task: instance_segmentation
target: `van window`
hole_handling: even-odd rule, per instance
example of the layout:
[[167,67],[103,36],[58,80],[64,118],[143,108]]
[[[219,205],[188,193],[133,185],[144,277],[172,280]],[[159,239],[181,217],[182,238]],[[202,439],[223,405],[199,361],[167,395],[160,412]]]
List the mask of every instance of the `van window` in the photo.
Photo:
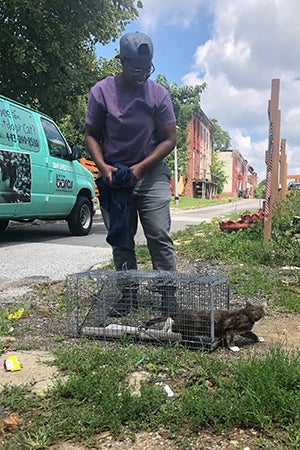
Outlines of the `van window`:
[[0,99],[0,143],[12,147],[18,143],[19,147],[24,150],[38,152],[40,147],[37,128],[34,118],[31,112],[13,104],[6,106],[5,102]]
[[2,145],[13,146],[16,141],[16,136],[14,126],[12,122],[10,112],[5,103],[1,100],[0,101],[0,142]]
[[41,120],[44,131],[47,139],[49,150],[50,155],[59,158],[64,159],[68,159],[69,153],[68,147],[63,137],[57,128],[54,123],[42,118]]
[[14,126],[14,135],[16,138],[21,149],[29,151],[38,152],[40,147],[37,127],[32,112],[31,112],[13,104],[9,106],[11,116]]

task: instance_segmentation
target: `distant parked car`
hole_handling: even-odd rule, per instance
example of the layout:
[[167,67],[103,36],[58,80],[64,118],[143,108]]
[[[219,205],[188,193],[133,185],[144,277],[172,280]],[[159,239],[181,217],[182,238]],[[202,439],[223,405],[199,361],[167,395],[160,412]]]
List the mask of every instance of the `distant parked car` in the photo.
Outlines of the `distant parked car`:
[[239,198],[243,198],[248,199],[249,197],[249,193],[248,195],[247,191],[243,191],[239,190],[238,192],[238,196]]
[[300,190],[300,183],[298,182],[291,182],[293,183],[289,183],[288,188],[288,190]]

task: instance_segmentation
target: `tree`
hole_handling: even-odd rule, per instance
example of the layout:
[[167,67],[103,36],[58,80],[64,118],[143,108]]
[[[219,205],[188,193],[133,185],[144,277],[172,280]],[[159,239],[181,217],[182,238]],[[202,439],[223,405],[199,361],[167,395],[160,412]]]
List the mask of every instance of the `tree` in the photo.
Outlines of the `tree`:
[[125,28],[127,24],[138,16],[138,10],[142,5],[141,1],[127,0],[54,0],[47,2],[43,0],[2,0],[0,7],[0,36],[1,40],[0,61],[0,93],[46,112],[57,120],[70,111],[78,102],[77,98],[84,94],[88,89],[99,77],[99,65],[95,56],[95,45],[98,41],[104,44],[116,39]]
[[[78,145],[82,148],[83,156],[88,157],[85,147],[85,119],[88,95],[88,87],[85,93],[76,97],[69,107],[68,112],[58,119],[57,122],[66,139],[71,146]],[[91,84],[92,85],[97,81],[106,77],[114,74],[121,70],[121,65],[119,60],[114,58],[110,60],[101,57],[98,61],[97,75]]]
[[255,198],[264,199],[265,199],[266,189],[266,180],[262,180],[258,185],[259,186],[254,186],[253,190],[254,196]]
[[[186,85],[179,87],[175,81],[170,85],[164,75],[158,74],[156,81],[165,87],[169,92],[172,100],[178,128],[177,133],[177,147],[178,165],[181,174],[185,174],[185,171],[187,163],[187,147],[186,143],[187,137],[187,124],[191,118],[193,113],[200,113],[200,95],[206,88],[206,83],[192,87]],[[167,156],[166,160],[171,171],[173,174],[174,164],[174,152],[172,152]]]
[[212,174],[218,177],[217,184],[217,194],[221,194],[223,191],[225,183],[227,179],[227,178],[223,169],[224,169],[224,161],[220,160],[218,156],[218,152],[214,151],[213,150],[212,155],[211,170]]
[[223,130],[219,124],[216,118],[210,119],[215,129],[213,139],[213,146],[212,161],[211,170],[214,175],[218,177],[217,186],[217,193],[220,194],[223,192],[224,186],[227,179],[224,170],[224,162],[220,160],[218,156],[218,152],[230,148],[231,144],[231,138],[228,132]]
[[216,151],[225,150],[230,148],[231,144],[231,138],[228,132],[223,130],[216,119],[212,118],[214,119],[210,119],[210,120],[213,124],[215,128],[213,140],[213,150]]

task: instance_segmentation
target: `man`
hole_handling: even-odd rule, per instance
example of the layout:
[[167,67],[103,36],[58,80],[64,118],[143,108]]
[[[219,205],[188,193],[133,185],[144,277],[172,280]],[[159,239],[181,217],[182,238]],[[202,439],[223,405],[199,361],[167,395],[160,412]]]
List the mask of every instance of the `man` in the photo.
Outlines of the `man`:
[[[90,90],[86,120],[86,146],[99,171],[100,206],[105,224],[108,230],[107,240],[112,245],[115,270],[130,269],[137,269],[134,238],[137,230],[138,216],[142,225],[151,257],[153,269],[157,270],[176,271],[176,263],[173,245],[170,233],[170,173],[164,159],[174,148],[176,143],[176,125],[174,111],[168,91],[161,85],[149,79],[155,69],[152,63],[153,53],[153,43],[147,35],[138,32],[125,34],[121,39],[119,57],[122,67],[122,72],[98,82]],[[123,314],[133,305],[136,294],[133,289],[123,290],[123,297],[113,309],[118,313]],[[162,310],[167,313],[178,308],[174,296],[174,289],[162,290]]]

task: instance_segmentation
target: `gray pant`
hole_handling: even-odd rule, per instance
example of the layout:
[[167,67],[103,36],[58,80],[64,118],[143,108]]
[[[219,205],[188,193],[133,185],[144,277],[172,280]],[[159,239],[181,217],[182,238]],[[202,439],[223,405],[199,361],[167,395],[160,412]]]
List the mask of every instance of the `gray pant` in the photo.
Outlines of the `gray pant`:
[[[147,241],[147,245],[151,256],[153,270],[161,270],[176,271],[176,262],[173,245],[170,233],[171,222],[170,211],[170,174],[169,169],[165,161],[161,161],[144,174],[138,181],[133,190],[131,200],[132,202],[130,214],[130,240],[129,249],[125,250],[117,247],[113,247],[113,259],[116,270],[129,269],[137,269],[134,238],[137,232],[138,218],[139,217]],[[109,227],[109,213],[101,207],[103,219],[107,229]]]

